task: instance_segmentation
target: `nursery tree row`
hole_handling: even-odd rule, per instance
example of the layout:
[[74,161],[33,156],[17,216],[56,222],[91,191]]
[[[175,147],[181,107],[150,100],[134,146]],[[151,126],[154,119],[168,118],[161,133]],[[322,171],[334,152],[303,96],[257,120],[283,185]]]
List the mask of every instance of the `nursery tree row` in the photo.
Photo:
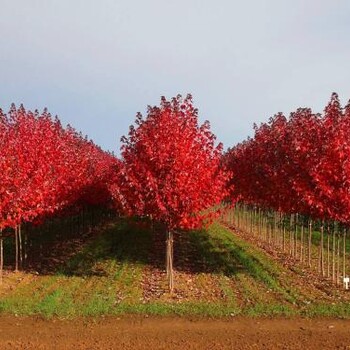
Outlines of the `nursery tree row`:
[[[308,108],[301,108],[290,114],[289,118],[279,113],[255,129],[255,135],[227,151],[225,161],[229,169],[234,170],[230,182],[231,195],[242,204],[238,212],[243,214],[243,218],[249,218],[249,231],[262,234],[264,239],[281,247],[284,251],[288,250],[293,257],[312,265],[313,247],[314,241],[318,241],[319,246],[315,264],[324,277],[332,275],[332,280],[338,283],[339,273],[335,273],[337,260],[342,260],[343,273],[345,277],[347,243],[346,236],[350,221],[350,103],[342,109],[338,97],[334,92],[323,114],[315,114]],[[253,226],[258,226],[254,231]]]
[[57,118],[52,118],[45,109],[42,113],[26,111],[23,106],[18,109],[13,105],[7,115],[0,110],[0,172],[1,176],[0,189],[0,268],[2,272],[3,260],[3,241],[4,229],[10,230],[15,236],[16,246],[16,269],[18,269],[18,243],[21,250],[21,225],[25,223],[39,224],[48,218],[59,215],[69,215],[79,212],[84,206],[93,205],[106,205],[110,200],[107,183],[113,169],[117,168],[118,162],[116,158],[110,154],[103,151],[92,142],[88,140],[69,126],[64,128]]
[[199,125],[198,112],[194,107],[191,96],[182,99],[180,95],[170,101],[163,98],[159,107],[149,107],[145,118],[138,113],[135,124],[131,126],[128,136],[122,138],[121,157],[120,161],[113,155],[103,151],[69,126],[64,129],[57,118],[53,119],[45,109],[43,113],[26,111],[22,106],[18,109],[13,106],[8,114],[0,113],[0,219],[1,267],[3,261],[1,232],[6,228],[14,229],[17,247],[18,234],[22,223],[42,221],[49,217],[77,212],[86,205],[95,205],[112,206],[120,215],[146,217],[148,221],[160,224],[166,234],[167,267],[170,291],[173,289],[172,273],[173,247],[173,230],[199,227],[209,222],[215,214],[211,208],[225,197],[228,174],[222,167],[222,144],[216,144],[216,138],[210,130],[209,121]]
[[231,182],[234,186],[233,195],[245,202],[258,205],[262,207],[286,213],[298,213],[319,220],[335,220],[345,224],[350,224],[350,104],[343,109],[339,102],[337,94],[334,93],[323,114],[315,114],[308,108],[301,108],[294,112],[287,118],[280,112],[267,122],[255,127],[255,136],[230,149],[226,155],[226,161],[230,168],[234,170]]

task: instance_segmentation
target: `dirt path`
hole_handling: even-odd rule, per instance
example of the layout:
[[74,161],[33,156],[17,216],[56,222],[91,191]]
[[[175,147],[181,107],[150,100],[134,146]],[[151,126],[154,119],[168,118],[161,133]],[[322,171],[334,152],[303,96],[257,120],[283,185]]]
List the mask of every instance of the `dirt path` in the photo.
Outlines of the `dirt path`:
[[88,320],[61,321],[57,320],[46,321],[32,318],[0,317],[0,349],[51,349],[89,349],[93,350],[104,349],[153,349],[233,349],[237,350],[246,349],[301,349],[305,350],[322,349],[350,349],[350,321],[337,320],[271,319],[253,319],[235,318],[228,320],[195,320],[175,318],[159,318],[129,317],[100,319],[96,321]]

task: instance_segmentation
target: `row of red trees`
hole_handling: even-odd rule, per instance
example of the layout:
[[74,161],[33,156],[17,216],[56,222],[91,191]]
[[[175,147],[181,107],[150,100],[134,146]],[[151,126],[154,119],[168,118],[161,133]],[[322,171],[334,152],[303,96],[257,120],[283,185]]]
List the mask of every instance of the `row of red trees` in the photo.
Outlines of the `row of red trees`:
[[227,173],[220,167],[222,152],[222,144],[215,145],[215,137],[210,130],[209,121],[199,126],[197,110],[193,107],[191,95],[184,99],[180,96],[170,101],[162,99],[160,107],[149,107],[146,119],[138,113],[135,126],[131,126],[128,137],[122,139],[121,160],[102,150],[69,126],[64,129],[57,118],[53,119],[46,110],[42,113],[26,111],[23,107],[16,109],[14,105],[7,115],[0,110],[0,228],[13,227],[25,221],[30,222],[41,217],[53,214],[78,203],[103,204],[113,197],[115,207],[122,213],[128,215],[151,216],[156,221],[164,223],[169,229],[198,227],[209,214],[203,211],[224,198]]
[[208,121],[201,125],[198,121],[198,111],[194,108],[190,94],[185,98],[178,96],[169,101],[162,97],[160,107],[149,107],[145,118],[138,114],[134,125],[130,127],[129,135],[122,138],[121,160],[103,151],[70,127],[63,128],[58,119],[52,119],[46,110],[42,113],[26,111],[23,107],[17,109],[13,106],[8,114],[0,113],[0,230],[61,213],[68,208],[78,208],[87,204],[113,205],[119,213],[129,216],[146,216],[162,225],[167,233],[167,270],[172,271],[172,232],[176,229],[187,229],[197,227],[210,220],[213,214],[211,208],[222,201],[230,191],[231,198],[286,213],[299,213],[317,219],[336,220],[346,224],[350,223],[350,133],[350,104],[343,109],[334,93],[323,115],[315,114],[309,109],[299,109],[286,118],[281,112],[259,127],[255,127],[255,136],[229,150],[223,159],[221,144],[216,145],[216,137],[212,134]]
[[109,200],[107,182],[113,169],[118,164],[115,157],[103,151],[69,126],[64,129],[57,118],[53,119],[46,110],[42,113],[26,111],[22,106],[18,110],[13,105],[9,113],[5,115],[0,109],[0,172],[1,176],[0,189],[0,230],[9,227],[13,228],[24,222],[31,222],[41,220],[46,217],[54,215],[74,206],[76,211],[82,203],[96,204],[104,204]]
[[234,170],[231,182],[234,187],[233,196],[245,202],[257,205],[263,208],[270,209],[286,213],[299,213],[315,219],[328,220],[335,220],[346,224],[350,223],[350,119],[350,103],[343,109],[339,102],[338,96],[334,93],[323,114],[314,114],[309,108],[301,108],[291,114],[289,118],[280,113],[271,118],[268,122],[255,127],[255,136],[230,149],[225,156],[225,161],[229,168]]
[[131,126],[128,137],[122,137],[121,160],[108,153],[104,152],[70,127],[63,128],[58,119],[54,119],[45,111],[41,114],[27,111],[22,107],[17,109],[13,106],[8,114],[0,113],[0,231],[7,227],[15,227],[24,222],[31,222],[60,213],[68,208],[77,208],[85,204],[105,204],[112,203],[119,213],[129,216],[148,216],[151,220],[162,224],[167,234],[167,253],[170,288],[172,291],[172,261],[173,241],[172,234],[175,229],[187,229],[197,227],[210,220],[213,215],[212,206],[221,202],[225,195],[228,174],[222,167],[222,144],[216,145],[216,139],[210,130],[209,122],[200,125],[198,121],[198,112],[193,106],[191,95],[184,98],[178,96],[169,101],[162,97],[160,107],[149,107],[146,118],[138,114],[136,120],[136,126]]

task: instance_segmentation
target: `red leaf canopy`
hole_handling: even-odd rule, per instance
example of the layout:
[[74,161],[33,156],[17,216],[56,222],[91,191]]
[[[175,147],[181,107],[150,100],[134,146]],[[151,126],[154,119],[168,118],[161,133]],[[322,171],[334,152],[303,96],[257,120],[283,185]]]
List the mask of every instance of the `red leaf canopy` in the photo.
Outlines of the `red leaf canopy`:
[[221,168],[222,145],[215,145],[215,137],[210,130],[209,121],[199,126],[197,110],[193,107],[192,99],[189,94],[184,100],[180,95],[170,101],[162,97],[160,107],[149,107],[146,119],[139,114],[136,119],[136,127],[131,126],[128,137],[122,137],[122,165],[115,184],[110,188],[118,205],[122,205],[124,211],[130,215],[149,215],[155,220],[165,223],[169,229],[178,228],[191,228],[200,226],[205,218],[210,216],[208,209],[220,202],[225,194],[226,172]]
[[233,196],[238,197],[245,202],[256,204],[264,208],[273,209],[287,213],[300,213],[318,219],[335,220],[349,224],[350,220],[350,107],[341,108],[337,94],[334,93],[323,114],[313,114],[309,108],[301,108],[291,114],[288,120],[282,114],[278,114],[259,127],[255,127],[255,133],[254,137],[230,149],[225,156],[225,162],[229,168],[234,170],[230,183],[234,186]]
[[0,192],[0,229],[7,227],[13,227],[25,221],[30,222],[44,216],[52,215],[72,206],[77,206],[80,202],[96,204],[105,204],[110,198],[107,185],[111,172],[118,164],[117,158],[103,151],[72,128],[68,127],[64,129],[57,118],[53,120],[46,110],[41,114],[27,111],[22,107],[18,109],[13,106],[7,115],[0,111],[0,171],[1,175]]

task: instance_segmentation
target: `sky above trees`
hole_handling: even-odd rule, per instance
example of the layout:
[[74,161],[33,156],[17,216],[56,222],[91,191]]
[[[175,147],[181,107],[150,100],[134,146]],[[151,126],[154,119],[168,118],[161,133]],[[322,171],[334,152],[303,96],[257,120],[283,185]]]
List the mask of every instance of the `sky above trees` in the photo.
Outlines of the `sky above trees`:
[[63,123],[69,123],[86,134],[104,149],[119,152],[120,137],[128,132],[128,126],[132,124],[138,111],[145,114],[147,105],[158,105],[162,94],[169,98],[178,94],[192,93],[201,120],[210,120],[213,131],[227,148],[252,134],[252,124],[261,122],[280,111],[287,114],[299,107],[307,106],[320,113],[333,91],[337,91],[343,104],[350,98],[350,4],[347,0],[329,1],[317,0],[222,1],[179,0],[175,2],[155,0],[142,1],[96,0],[56,1],[34,0],[0,0],[1,15],[0,20],[0,107],[7,111],[12,102],[34,109],[47,107],[52,114],[58,114]]

